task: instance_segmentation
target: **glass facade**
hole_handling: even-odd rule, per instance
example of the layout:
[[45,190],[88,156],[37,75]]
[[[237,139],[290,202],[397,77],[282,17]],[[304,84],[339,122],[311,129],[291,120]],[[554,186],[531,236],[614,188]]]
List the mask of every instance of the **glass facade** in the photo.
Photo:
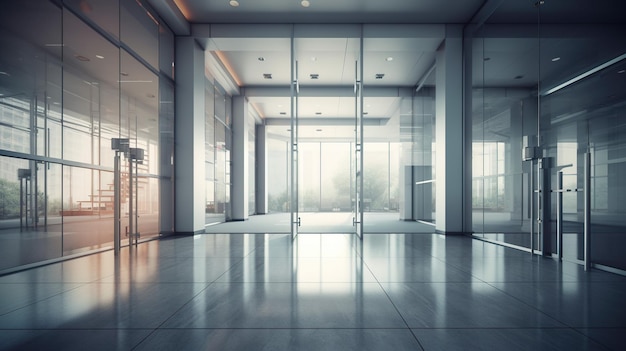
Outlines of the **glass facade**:
[[[113,247],[113,214],[114,152],[111,148],[111,138],[128,138],[131,148],[143,148],[143,161],[132,164],[134,176],[129,178],[129,161],[122,156],[121,189],[122,240],[129,231],[139,233],[142,239],[172,231],[172,220],[160,220],[162,198],[172,195],[173,113],[173,85],[171,80],[173,59],[173,35],[168,28],[158,22],[158,17],[141,1],[28,1],[4,5],[0,18],[0,180],[1,184],[0,235],[2,249],[0,271],[73,254]],[[128,228],[130,206],[136,216],[137,228]],[[133,202],[129,200],[130,183],[133,183]]]
[[[590,263],[625,270],[626,261],[617,248],[623,247],[625,222],[623,199],[626,195],[623,154],[626,131],[624,120],[626,63],[624,54],[626,30],[622,24],[595,24],[581,25],[559,24],[538,5],[535,17],[514,25],[502,24],[507,14],[497,9],[485,23],[465,35],[471,47],[465,54],[471,65],[471,91],[466,92],[467,101],[471,101],[472,156],[472,214],[474,235],[523,248],[581,263],[585,258],[585,246],[590,244]],[[589,242],[585,242],[585,219],[588,215]],[[589,193],[589,203],[585,198],[585,190]]]

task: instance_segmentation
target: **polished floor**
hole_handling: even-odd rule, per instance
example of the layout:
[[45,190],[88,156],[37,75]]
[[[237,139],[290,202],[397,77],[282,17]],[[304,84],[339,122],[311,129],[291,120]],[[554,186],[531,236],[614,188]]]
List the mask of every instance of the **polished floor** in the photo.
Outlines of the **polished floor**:
[[626,277],[597,270],[586,272],[577,264],[563,263],[462,236],[447,237],[433,234],[369,234],[361,240],[346,234],[302,234],[294,240],[287,234],[204,234],[142,243],[134,250],[123,249],[118,258],[109,251],[0,277],[0,349],[35,350],[395,350],[623,350],[626,344]]

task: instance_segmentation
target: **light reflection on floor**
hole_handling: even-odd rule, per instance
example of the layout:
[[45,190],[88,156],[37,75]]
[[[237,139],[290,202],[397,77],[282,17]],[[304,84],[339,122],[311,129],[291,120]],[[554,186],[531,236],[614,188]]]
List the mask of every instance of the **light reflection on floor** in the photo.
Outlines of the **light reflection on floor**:
[[597,270],[586,272],[577,264],[563,263],[466,237],[431,234],[366,234],[362,241],[350,234],[301,234],[294,240],[287,234],[205,234],[146,242],[130,253],[126,247],[117,258],[109,251],[0,277],[0,349],[174,349],[242,350],[261,349],[284,350],[312,349],[343,350],[405,350],[506,349],[520,345],[517,349],[598,350],[619,348],[626,326],[626,278]]

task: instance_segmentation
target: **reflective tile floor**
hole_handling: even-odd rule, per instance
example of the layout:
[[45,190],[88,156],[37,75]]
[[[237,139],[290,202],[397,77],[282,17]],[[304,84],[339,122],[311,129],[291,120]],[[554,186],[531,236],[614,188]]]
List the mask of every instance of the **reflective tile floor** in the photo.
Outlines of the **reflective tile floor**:
[[421,350],[624,350],[626,340],[626,277],[595,270],[586,272],[578,265],[556,261],[465,237],[424,234],[368,234],[361,240],[346,234],[302,234],[295,240],[284,234],[204,234],[148,242],[131,251],[124,247],[119,257],[105,252],[0,277],[0,349],[37,350]]

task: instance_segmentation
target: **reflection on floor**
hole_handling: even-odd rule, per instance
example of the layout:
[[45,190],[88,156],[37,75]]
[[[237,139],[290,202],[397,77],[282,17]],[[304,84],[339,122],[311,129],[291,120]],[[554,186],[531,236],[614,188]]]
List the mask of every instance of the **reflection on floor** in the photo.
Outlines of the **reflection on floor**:
[[623,336],[626,331],[626,277],[595,270],[584,272],[579,265],[563,263],[466,237],[429,234],[371,234],[360,240],[348,234],[301,234],[294,240],[287,234],[204,234],[145,242],[131,252],[125,247],[117,258],[110,251],[0,277],[0,349],[109,350],[113,349],[162,350],[571,350],[623,350]]

